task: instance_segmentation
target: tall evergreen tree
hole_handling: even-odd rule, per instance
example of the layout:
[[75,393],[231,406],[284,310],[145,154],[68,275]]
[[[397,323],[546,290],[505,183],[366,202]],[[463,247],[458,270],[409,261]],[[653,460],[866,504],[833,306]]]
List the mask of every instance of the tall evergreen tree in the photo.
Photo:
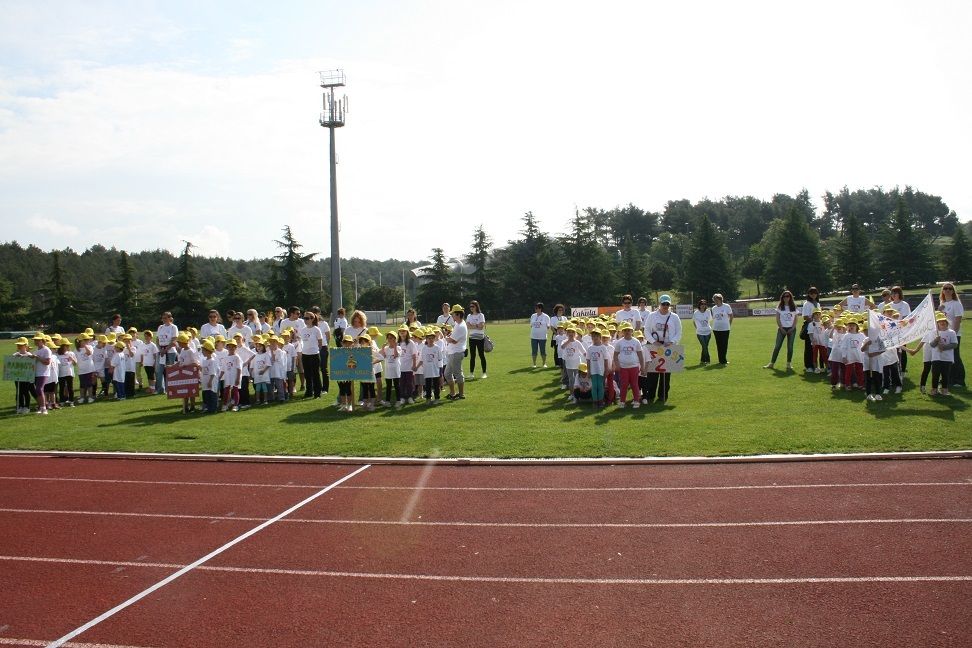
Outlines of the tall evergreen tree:
[[122,251],[118,258],[116,271],[111,282],[107,285],[106,302],[110,310],[122,314],[124,318],[135,321],[139,319],[138,306],[138,290],[135,278],[135,267],[127,252]]
[[496,281],[489,265],[492,242],[481,224],[474,232],[471,253],[464,258],[473,268],[472,273],[467,280],[472,282],[466,288],[466,293],[483,304],[492,303],[495,296],[496,286]]
[[774,295],[788,288],[796,294],[802,294],[811,284],[823,290],[829,289],[830,284],[829,274],[821,251],[818,237],[810,228],[804,215],[799,208],[793,207],[768,242],[767,251],[768,255],[765,276],[766,288]]
[[833,276],[837,286],[846,289],[855,282],[867,287],[875,286],[877,282],[877,270],[872,249],[872,238],[856,215],[852,213],[845,216],[843,223],[843,229],[840,235],[834,243]]
[[743,277],[754,280],[756,284],[756,296],[762,295],[760,284],[765,274],[766,262],[764,251],[761,243],[756,243],[749,248],[739,267],[741,273]]
[[624,244],[622,248],[618,277],[620,292],[631,294],[637,299],[642,296],[647,296],[650,288],[650,284],[648,272],[648,260],[647,255],[639,252],[634,237],[629,235],[624,237]]
[[551,303],[562,298],[563,281],[560,272],[562,256],[559,249],[546,233],[542,232],[532,212],[527,212],[523,218],[522,239],[510,242],[507,248],[498,254],[497,265],[500,270],[500,281],[503,305],[513,313],[532,312],[534,304],[538,301]]
[[899,197],[897,209],[892,217],[890,226],[879,238],[880,243],[877,256],[877,262],[880,272],[879,280],[883,283],[910,286],[925,284],[934,281],[936,273],[931,257],[927,234],[917,228],[903,198]]
[[61,253],[54,250],[51,254],[51,271],[47,282],[37,291],[40,296],[42,307],[31,316],[55,330],[62,330],[70,332],[80,330],[89,325],[91,321],[91,315],[86,306],[73,292],[68,283],[68,277],[62,266]]
[[294,305],[305,305],[306,300],[310,300],[313,290],[313,283],[307,275],[304,268],[318,255],[314,253],[304,254],[300,252],[302,245],[294,238],[290,226],[286,225],[283,230],[282,240],[273,241],[282,250],[277,256],[273,257],[273,262],[270,267],[270,280],[268,288],[271,297],[279,304],[283,304],[285,308]]
[[681,284],[684,290],[692,292],[698,297],[703,296],[709,298],[715,293],[722,293],[727,301],[733,301],[738,297],[739,291],[738,287],[739,281],[735,267],[730,260],[724,239],[712,224],[708,216],[703,215],[699,221],[687,250],[684,267],[681,277]]
[[569,233],[560,239],[561,248],[571,267],[579,271],[569,273],[570,281],[563,284],[564,294],[562,298],[572,305],[611,303],[616,297],[616,286],[614,266],[609,255],[595,237],[595,227],[589,213],[582,213],[575,208],[575,214],[571,221]]
[[178,265],[176,270],[164,283],[162,291],[159,297],[159,310],[172,312],[175,322],[181,326],[197,321],[202,321],[203,315],[207,308],[201,285],[191,253],[192,243],[185,240],[185,246],[178,260]]
[[962,227],[956,227],[950,243],[943,252],[943,267],[945,278],[954,282],[966,281],[972,279],[972,252],[969,245],[969,239]]
[[452,282],[452,274],[448,265],[442,248],[433,248],[432,264],[423,272],[422,277],[423,282],[420,286],[416,298],[416,304],[419,311],[427,317],[431,315],[433,319],[440,313],[440,307],[442,303],[447,302],[451,303],[455,289]]

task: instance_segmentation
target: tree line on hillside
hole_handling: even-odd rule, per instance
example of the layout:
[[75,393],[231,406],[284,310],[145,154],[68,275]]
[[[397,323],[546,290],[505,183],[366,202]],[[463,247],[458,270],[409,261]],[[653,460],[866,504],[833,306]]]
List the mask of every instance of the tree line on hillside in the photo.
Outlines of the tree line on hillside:
[[[535,301],[581,306],[617,303],[621,293],[649,296],[656,290],[676,289],[702,296],[720,292],[730,301],[739,297],[739,278],[755,280],[758,294],[775,295],[785,287],[801,292],[811,283],[827,291],[859,283],[865,286],[925,284],[943,278],[958,281],[972,279],[969,245],[972,223],[962,224],[941,198],[909,188],[884,191],[881,187],[850,192],[846,187],[836,194],[826,192],[819,214],[806,189],[793,196],[778,193],[770,200],[729,196],[717,201],[669,201],[661,212],[644,211],[632,204],[607,210],[591,207],[576,210],[562,234],[548,234],[530,211],[523,216],[519,238],[497,247],[482,225],[474,230],[462,273],[456,271],[441,248],[435,248],[424,272],[402,284],[402,271],[428,262],[342,260],[344,307],[371,310],[399,310],[411,295],[422,317],[438,314],[440,303],[479,299],[485,310],[512,315],[531,311]],[[0,244],[0,328],[45,326],[67,330],[103,321],[111,311],[126,313],[126,320],[141,326],[155,323],[161,310],[171,310],[179,321],[195,321],[204,310],[317,304],[330,312],[330,259],[307,253],[285,226],[275,258],[246,261],[195,256],[189,242],[178,257],[160,250],[130,254],[97,245],[79,254],[70,249],[48,252],[14,243]]]

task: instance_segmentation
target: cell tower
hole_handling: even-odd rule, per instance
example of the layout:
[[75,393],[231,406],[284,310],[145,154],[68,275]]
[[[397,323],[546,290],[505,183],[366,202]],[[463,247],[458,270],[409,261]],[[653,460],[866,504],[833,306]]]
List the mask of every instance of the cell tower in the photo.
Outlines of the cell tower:
[[335,99],[335,88],[346,86],[346,79],[343,70],[319,71],[320,86],[325,89],[323,96],[323,107],[319,121],[321,126],[329,129],[330,175],[330,216],[331,238],[331,297],[332,301],[331,322],[337,318],[337,309],[343,305],[339,243],[339,231],[337,197],[335,129],[344,126],[347,109],[347,96]]

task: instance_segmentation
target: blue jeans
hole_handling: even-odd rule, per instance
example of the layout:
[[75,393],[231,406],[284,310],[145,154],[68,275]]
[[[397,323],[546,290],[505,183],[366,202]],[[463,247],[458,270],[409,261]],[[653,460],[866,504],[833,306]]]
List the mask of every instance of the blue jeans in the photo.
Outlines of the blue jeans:
[[535,362],[538,352],[542,357],[544,362],[546,362],[546,339],[539,339],[541,340],[531,338],[531,345],[532,357]]
[[778,328],[776,341],[772,357],[771,362],[775,363],[782,346],[784,338],[785,337],[787,341],[787,362],[790,363],[792,359],[796,327],[791,327],[782,329]]
[[701,357],[700,362],[705,363],[711,362],[708,348],[709,342],[711,338],[711,334],[707,334],[703,335],[697,334],[697,337],[701,346]]

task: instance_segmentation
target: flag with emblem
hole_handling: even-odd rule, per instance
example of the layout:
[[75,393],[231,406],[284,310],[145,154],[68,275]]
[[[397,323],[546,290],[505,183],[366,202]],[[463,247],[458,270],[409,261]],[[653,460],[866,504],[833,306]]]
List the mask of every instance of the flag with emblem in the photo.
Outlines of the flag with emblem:
[[930,292],[915,309],[907,316],[897,320],[883,315],[876,310],[869,311],[869,333],[880,338],[888,348],[901,346],[917,340],[923,339],[935,330],[934,308]]

